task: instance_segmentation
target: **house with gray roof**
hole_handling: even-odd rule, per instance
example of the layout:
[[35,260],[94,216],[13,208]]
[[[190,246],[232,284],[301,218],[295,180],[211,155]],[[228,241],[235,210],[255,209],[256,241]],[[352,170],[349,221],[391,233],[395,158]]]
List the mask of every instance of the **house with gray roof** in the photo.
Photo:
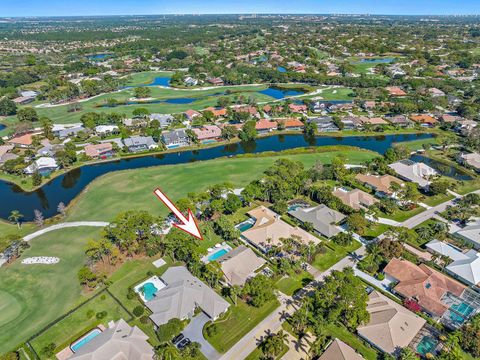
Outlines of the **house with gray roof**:
[[124,139],[124,143],[127,148],[128,148],[129,152],[136,152],[147,151],[153,149],[158,148],[158,144],[155,142],[151,136],[132,136],[132,137]]
[[161,129],[165,129],[169,127],[172,123],[174,120],[173,116],[168,114],[163,114],[153,113],[155,114],[150,114],[149,117],[150,121],[155,120],[159,121],[160,127]]
[[191,143],[185,129],[176,129],[178,130],[174,130],[162,133],[162,139],[167,148],[175,148],[187,146]]
[[320,116],[322,117],[309,118],[307,121],[310,123],[314,123],[317,127],[318,132],[334,132],[339,131],[339,128],[335,124],[332,117],[328,116]]
[[454,235],[472,244],[477,250],[480,249],[480,221],[476,221],[476,222],[469,223],[467,226],[455,232]]
[[329,208],[327,205],[322,204],[318,206],[307,208],[299,208],[289,211],[288,213],[295,218],[303,223],[311,223],[315,231],[321,235],[330,238],[342,231],[335,225],[344,220],[346,216],[335,210]]
[[109,328],[93,338],[82,346],[71,356],[67,359],[84,360],[103,360],[107,359],[130,360],[150,360],[154,358],[154,351],[151,345],[147,342],[148,336],[136,326],[132,327],[124,320],[120,319],[119,321],[109,324]]
[[428,188],[431,182],[430,178],[438,175],[437,171],[424,163],[420,162],[416,162],[406,159],[408,160],[403,160],[387,165],[396,172],[401,179],[412,182],[417,183],[420,187],[424,188]]
[[157,327],[175,318],[182,319],[191,318],[194,314],[196,307],[200,308],[203,312],[213,320],[215,320],[229,308],[230,304],[212,289],[189,272],[186,267],[181,266],[171,267],[161,276],[161,280],[167,285],[165,287],[156,292],[154,298],[145,304],[151,310],[152,314],[150,318]]
[[86,130],[81,123],[77,123],[75,124],[54,124],[53,128],[52,129],[53,135],[61,139],[66,138],[71,136],[75,136],[80,132],[85,132]]

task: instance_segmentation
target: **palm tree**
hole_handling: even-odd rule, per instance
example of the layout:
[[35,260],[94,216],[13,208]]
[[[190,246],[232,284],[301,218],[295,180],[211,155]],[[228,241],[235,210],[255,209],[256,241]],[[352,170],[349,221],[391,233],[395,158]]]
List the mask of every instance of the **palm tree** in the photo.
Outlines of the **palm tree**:
[[8,220],[12,222],[17,224],[17,225],[20,230],[21,224],[20,219],[24,217],[18,210],[12,210],[8,218]]
[[163,344],[158,348],[155,351],[154,359],[157,360],[172,360],[179,359],[179,355],[177,350],[173,345],[166,343],[167,344]]

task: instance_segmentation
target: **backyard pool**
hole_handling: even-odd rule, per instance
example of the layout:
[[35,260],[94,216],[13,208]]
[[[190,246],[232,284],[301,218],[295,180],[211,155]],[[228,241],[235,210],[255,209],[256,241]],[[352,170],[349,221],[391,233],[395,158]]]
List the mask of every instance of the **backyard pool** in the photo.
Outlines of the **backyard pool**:
[[143,285],[142,290],[145,300],[149,301],[153,299],[155,295],[158,290],[153,283],[149,282]]
[[241,223],[236,226],[239,231],[243,232],[251,228],[254,224],[254,220],[253,219],[249,219]]
[[226,248],[223,248],[215,252],[210,255],[209,255],[207,259],[210,261],[214,261],[221,257],[222,256],[228,253],[230,251]]
[[417,352],[420,354],[424,356],[428,353],[432,353],[432,354],[438,343],[438,341],[433,338],[429,336],[424,336],[417,346]]
[[475,308],[466,303],[462,302],[459,304],[453,304],[450,308],[450,319],[454,322],[460,324],[462,324],[475,310]]
[[153,276],[134,287],[134,291],[141,297],[144,302],[147,302],[154,299],[155,295],[158,291],[162,289],[166,286],[161,279],[157,276]]
[[95,328],[85,335],[80,338],[70,345],[70,348],[74,353],[78,351],[78,350],[89,342],[97,336],[102,332],[99,328]]

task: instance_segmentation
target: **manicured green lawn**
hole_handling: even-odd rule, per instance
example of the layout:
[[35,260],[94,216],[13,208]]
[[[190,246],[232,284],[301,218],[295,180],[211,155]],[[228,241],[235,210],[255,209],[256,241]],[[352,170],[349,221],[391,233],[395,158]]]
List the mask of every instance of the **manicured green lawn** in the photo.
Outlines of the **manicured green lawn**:
[[101,232],[100,228],[83,227],[58,230],[43,235],[31,241],[31,248],[25,251],[21,258],[33,256],[55,256],[60,258],[60,263],[52,265],[22,265],[20,259],[8,266],[0,268],[0,353],[10,350],[17,345],[72,308],[86,298],[77,279],[77,272],[83,266],[85,259],[84,248],[88,239],[98,237]]
[[217,333],[212,337],[205,336],[206,338],[212,346],[222,353],[226,352],[229,349],[260,322],[277,308],[280,304],[276,299],[265,304],[258,308],[249,305],[239,299],[236,306],[232,304],[226,314],[220,319],[215,322],[218,329]]
[[468,181],[464,181],[459,185],[457,187],[454,191],[459,194],[464,195],[466,194],[474,191],[480,189],[480,181],[477,177],[476,179]]
[[[83,335],[95,327],[101,324],[107,328],[110,320],[116,321],[122,318],[128,322],[130,315],[106,292],[103,293],[81,307],[51,327],[39,336],[32,340],[31,344],[37,353],[42,358],[49,358],[41,353],[43,348],[53,342],[56,346],[55,353],[62,350]],[[100,312],[106,312],[106,316],[101,319],[97,319],[96,314]]]
[[319,161],[327,163],[340,154],[346,155],[349,163],[361,163],[376,156],[375,153],[359,151],[349,149],[345,151],[335,151],[323,153],[313,153],[294,155],[284,155],[268,157],[244,157],[228,159],[220,159],[181,165],[163,166],[116,172],[110,173],[92,182],[76,200],[69,211],[68,220],[112,220],[120,211],[135,209],[147,210],[155,214],[167,215],[167,208],[153,196],[152,191],[157,187],[161,187],[173,201],[185,196],[188,192],[205,190],[208,186],[223,182],[231,182],[237,187],[244,186],[261,175],[263,171],[279,158],[287,158],[300,161],[308,167]]
[[389,225],[377,223],[372,223],[371,221],[368,228],[362,236],[366,239],[372,239],[377,237],[387,231],[390,227]]
[[367,360],[376,360],[377,358],[378,352],[373,348],[368,345],[362,340],[343,326],[330,323],[325,326],[327,334],[328,334],[334,338],[338,338],[359,352]]
[[330,241],[326,252],[322,254],[317,255],[312,265],[316,268],[321,271],[325,271],[347,255],[349,253],[354,251],[362,245],[358,241],[353,241],[350,245],[346,247],[342,247],[337,245]]
[[0,220],[0,253],[10,244],[10,241],[2,240],[3,237],[12,235],[16,235],[20,237],[24,236],[36,230],[36,228],[34,224],[27,223],[22,225],[20,230],[17,225]]
[[404,142],[401,143],[403,147],[404,145],[408,150],[413,151],[422,150],[424,144],[436,145],[439,143],[438,142],[437,138],[427,138],[425,139],[421,139]]
[[382,212],[379,211],[377,214],[378,217],[390,219],[398,222],[402,222],[426,210],[426,209],[420,206],[417,206],[417,207],[413,209],[408,211],[398,210],[391,214],[386,214]]
[[[258,346],[256,349],[245,358],[245,360],[261,360],[265,359],[265,355],[263,351]],[[284,344],[282,351],[276,357],[276,359],[280,359],[287,353],[289,349],[288,345]]]
[[446,194],[442,194],[431,196],[426,197],[421,201],[424,203],[432,207],[438,205],[442,203],[453,199],[455,197],[449,193]]
[[282,278],[276,283],[276,287],[283,293],[290,296],[294,294],[298,290],[302,288],[306,285],[312,280],[313,280],[313,276],[309,273],[305,271],[303,271],[298,274],[291,275],[287,275],[287,277]]
[[149,84],[157,77],[169,77],[173,75],[173,73],[171,72],[159,71],[144,71],[146,72],[141,72],[132,74],[126,77],[126,81],[125,86],[137,86],[142,85]]

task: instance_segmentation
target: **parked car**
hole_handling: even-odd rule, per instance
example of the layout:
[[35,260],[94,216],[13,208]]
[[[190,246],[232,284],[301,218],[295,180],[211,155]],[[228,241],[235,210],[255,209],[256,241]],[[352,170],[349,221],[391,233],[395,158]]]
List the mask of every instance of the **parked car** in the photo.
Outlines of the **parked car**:
[[191,342],[192,341],[188,338],[186,338],[182,340],[178,343],[177,347],[178,349],[182,349],[189,345]]
[[184,340],[184,336],[181,332],[180,334],[176,336],[172,339],[172,343],[175,344],[176,344],[182,340],[183,338]]

